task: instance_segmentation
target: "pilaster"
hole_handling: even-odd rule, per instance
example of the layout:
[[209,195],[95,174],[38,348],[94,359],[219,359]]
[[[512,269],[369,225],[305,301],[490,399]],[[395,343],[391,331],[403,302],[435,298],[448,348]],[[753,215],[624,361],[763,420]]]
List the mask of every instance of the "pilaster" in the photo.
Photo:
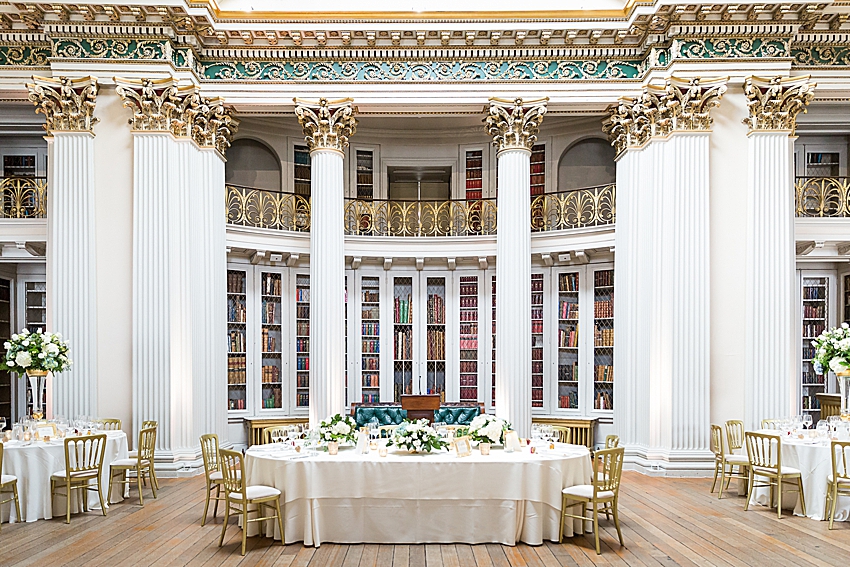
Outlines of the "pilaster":
[[345,365],[344,352],[345,337],[344,318],[340,315],[345,312],[345,270],[343,219],[344,204],[343,153],[356,129],[350,99],[331,101],[322,99],[317,102],[296,100],[296,114],[303,129],[311,157],[310,319],[311,364],[309,415],[310,425],[314,426],[327,417],[345,411]]

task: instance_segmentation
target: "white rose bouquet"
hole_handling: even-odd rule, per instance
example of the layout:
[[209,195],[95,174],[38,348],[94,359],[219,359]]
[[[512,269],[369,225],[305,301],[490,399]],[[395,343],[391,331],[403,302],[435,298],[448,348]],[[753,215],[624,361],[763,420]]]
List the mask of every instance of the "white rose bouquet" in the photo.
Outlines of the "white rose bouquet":
[[510,423],[500,418],[486,414],[480,414],[471,421],[467,434],[475,441],[496,444],[501,443],[503,432],[511,429]]
[[65,371],[71,366],[72,362],[68,355],[69,348],[67,340],[63,341],[61,335],[57,333],[44,333],[40,328],[34,334],[24,328],[20,333],[12,335],[11,339],[3,344],[7,354],[0,362],[0,369],[18,373],[22,375],[29,371],[48,371],[55,374]]
[[421,419],[413,422],[406,420],[396,429],[387,444],[389,446],[397,446],[415,452],[428,452],[448,447],[448,443],[439,437],[435,429],[428,424],[428,420]]
[[816,350],[812,362],[816,374],[822,374],[827,370],[831,370],[836,373],[850,371],[850,325],[843,323],[840,327],[826,330],[811,343]]
[[330,441],[341,442],[346,441],[353,442],[356,428],[356,423],[352,417],[336,414],[319,423],[319,433],[320,441],[325,442],[332,442]]

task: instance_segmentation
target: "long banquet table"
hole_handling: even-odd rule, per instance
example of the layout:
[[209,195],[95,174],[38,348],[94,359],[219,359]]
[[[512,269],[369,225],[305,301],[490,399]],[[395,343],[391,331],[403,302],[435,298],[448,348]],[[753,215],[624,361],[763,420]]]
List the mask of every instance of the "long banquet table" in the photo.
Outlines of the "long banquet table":
[[[562,491],[564,487],[590,483],[592,467],[588,449],[582,446],[558,444],[554,450],[547,449],[531,454],[528,448],[511,454],[496,448],[487,457],[474,450],[471,456],[459,458],[452,452],[416,454],[390,449],[388,456],[381,458],[376,450],[363,455],[350,448],[342,448],[336,457],[323,452],[312,455],[303,455],[276,445],[259,445],[246,451],[245,472],[248,485],[272,485],[282,491],[281,504],[287,543],[303,541],[305,545],[319,545],[326,542],[349,543],[499,543],[514,545],[518,541],[538,546],[544,539],[557,541]],[[276,522],[265,522],[266,535],[280,540]],[[566,537],[582,531],[581,520],[565,528]]]
[[[64,439],[55,439],[47,443],[40,441],[25,442],[9,441],[4,444],[3,474],[15,475],[18,479],[18,488],[23,521],[30,522],[65,514],[65,495],[59,495],[51,499],[50,477],[53,473],[65,469]],[[105,431],[107,436],[101,480],[104,497],[106,500],[109,480],[109,464],[117,459],[127,458],[128,452],[127,435],[121,431]],[[17,521],[13,502],[2,506],[0,521]],[[107,502],[120,502],[123,498],[122,485],[116,484]],[[88,508],[100,508],[99,498],[96,492],[88,491]],[[77,512],[77,497],[72,502],[72,512]]]

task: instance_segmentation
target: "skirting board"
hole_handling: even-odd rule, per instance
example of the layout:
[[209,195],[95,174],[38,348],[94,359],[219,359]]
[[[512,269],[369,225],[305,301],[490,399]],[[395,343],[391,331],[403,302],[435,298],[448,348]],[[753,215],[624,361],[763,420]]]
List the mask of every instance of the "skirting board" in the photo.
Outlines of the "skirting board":
[[624,469],[640,472],[649,476],[674,477],[712,477],[714,472],[714,455],[709,451],[662,451],[638,445],[625,446]]
[[[159,478],[180,478],[196,476],[204,473],[203,459],[199,447],[193,449],[177,452],[165,450],[157,450],[155,453],[154,464],[156,473]],[[220,449],[230,449],[234,448],[230,442],[220,444]]]

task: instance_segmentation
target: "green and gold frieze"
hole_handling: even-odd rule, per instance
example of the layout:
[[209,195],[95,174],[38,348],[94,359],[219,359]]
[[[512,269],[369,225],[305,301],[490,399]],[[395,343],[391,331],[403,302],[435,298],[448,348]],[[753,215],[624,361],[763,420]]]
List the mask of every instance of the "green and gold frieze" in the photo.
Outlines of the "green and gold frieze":
[[114,60],[167,61],[171,59],[171,42],[167,39],[94,38],[66,38],[52,39],[52,56],[56,58],[71,59],[105,59]]
[[796,45],[792,47],[791,52],[793,59],[793,65],[799,67],[831,67],[840,66],[845,67],[850,66],[850,46],[845,44],[841,45],[827,45],[823,44],[819,45],[812,44],[810,45]]
[[736,37],[720,37],[716,38],[682,39],[673,39],[673,57],[677,59],[730,59],[753,58],[759,59],[786,58],[791,56],[791,40],[787,38],[758,38]]
[[49,45],[28,44],[30,45],[0,45],[0,67],[4,66],[11,67],[24,67],[49,68],[49,58],[51,55],[51,49]]

